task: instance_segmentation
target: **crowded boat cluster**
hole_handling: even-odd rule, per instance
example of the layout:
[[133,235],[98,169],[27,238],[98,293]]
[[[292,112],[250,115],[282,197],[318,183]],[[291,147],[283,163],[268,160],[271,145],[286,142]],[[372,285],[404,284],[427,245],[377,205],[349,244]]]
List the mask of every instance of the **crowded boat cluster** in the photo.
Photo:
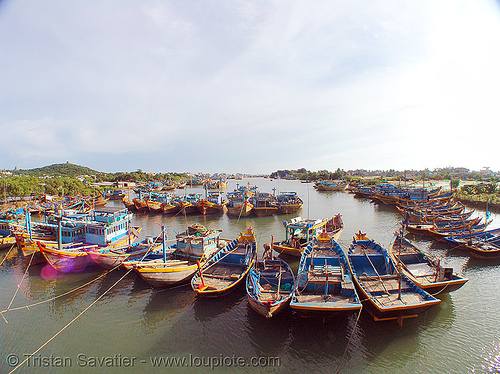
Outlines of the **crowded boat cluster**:
[[[390,185],[380,185],[370,190],[362,186],[350,190],[359,196],[372,198],[382,204],[394,204],[402,214],[402,225],[387,248],[377,243],[360,231],[355,234],[350,245],[342,249],[337,240],[344,229],[341,213],[329,218],[309,219],[298,217],[283,221],[285,239],[264,244],[263,257],[257,256],[256,236],[251,227],[234,238],[223,238],[220,230],[194,223],[175,235],[174,243],[169,245],[165,225],[157,236],[137,241],[142,228],[132,226],[132,212],[126,207],[94,207],[90,209],[61,209],[44,216],[43,221],[32,221],[29,209],[6,213],[1,221],[0,232],[6,240],[11,240],[3,246],[12,250],[15,243],[28,265],[45,262],[55,271],[61,273],[80,272],[97,265],[107,269],[123,268],[136,273],[153,287],[170,287],[188,283],[199,297],[218,297],[234,291],[240,284],[245,284],[249,306],[267,319],[289,306],[299,314],[312,315],[330,315],[359,313],[365,309],[376,321],[395,320],[401,325],[405,318],[414,317],[440,302],[436,294],[457,290],[468,281],[453,270],[432,259],[405,237],[406,232],[427,233],[443,237],[456,245],[472,248],[479,247],[491,257],[500,257],[497,234],[485,230],[488,222],[475,218],[470,218],[472,213],[454,199],[454,192],[444,193],[437,189],[432,190],[403,188]],[[228,194],[238,195],[242,201],[255,201],[254,208],[259,206],[257,197],[269,198],[276,195],[259,193],[255,187],[245,187]],[[292,271],[287,259],[300,258],[297,274]]]
[[232,192],[228,192],[224,198],[224,191],[218,190],[210,190],[205,184],[205,193],[193,193],[178,195],[167,192],[154,192],[150,189],[142,189],[137,191],[138,197],[132,198],[127,195],[122,198],[123,203],[129,210],[138,212],[169,215],[218,214],[227,214],[232,217],[261,216],[269,216],[275,214],[288,214],[297,212],[302,206],[303,202],[296,192],[284,192],[276,194],[276,189],[272,193],[260,192],[256,186],[239,186]]

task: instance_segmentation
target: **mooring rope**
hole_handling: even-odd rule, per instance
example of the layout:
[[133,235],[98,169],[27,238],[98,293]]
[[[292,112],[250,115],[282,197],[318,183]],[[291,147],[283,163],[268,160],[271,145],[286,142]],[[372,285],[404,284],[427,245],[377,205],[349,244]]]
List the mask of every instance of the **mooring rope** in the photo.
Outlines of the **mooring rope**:
[[13,248],[17,245],[15,244],[13,244],[10,248],[6,255],[3,259],[1,263],[0,262],[0,267],[3,264],[8,257]]
[[[21,285],[23,282],[31,264],[35,254],[37,253],[35,252],[33,252],[31,256],[30,260],[26,269],[21,280],[17,286],[16,290],[8,306],[7,305],[7,310],[9,309],[13,302],[19,290]],[[2,313],[2,316],[6,322],[6,320],[5,319]]]
[[48,299],[31,304],[19,307],[10,308],[0,311],[0,314],[6,322],[7,322],[4,316],[4,313],[17,310],[28,309],[28,310],[32,307],[40,305],[57,299],[65,296],[85,287],[101,278],[120,267],[121,263],[112,269],[103,273],[97,277],[86,283],[64,293]]
[[355,331],[362,312],[362,306],[359,311],[358,315],[352,330],[351,333],[351,334],[346,347],[335,372],[335,374],[338,374],[340,370],[342,367],[342,363],[349,347]]
[[31,354],[28,356],[8,373],[9,374],[13,373],[15,371],[23,365],[32,357],[42,349],[60,334],[81,316],[89,309],[94,305],[122,280],[134,269],[130,269],[119,279],[102,294],[81,312],[76,316],[69,322],[64,326],[55,334]]

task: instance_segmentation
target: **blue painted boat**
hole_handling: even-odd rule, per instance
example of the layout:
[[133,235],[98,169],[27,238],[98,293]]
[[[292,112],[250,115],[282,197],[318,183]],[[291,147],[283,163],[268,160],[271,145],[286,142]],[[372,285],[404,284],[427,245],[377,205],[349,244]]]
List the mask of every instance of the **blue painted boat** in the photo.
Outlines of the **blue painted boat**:
[[296,286],[290,304],[291,308],[303,314],[310,314],[323,316],[355,313],[361,310],[362,306],[355,288],[347,259],[340,245],[326,233],[320,233],[307,247],[302,254],[299,265]]
[[246,279],[246,287],[247,297],[250,307],[258,313],[267,318],[270,318],[277,314],[289,304],[293,292],[295,288],[295,280],[293,272],[287,262],[277,258],[265,259],[261,262],[257,262],[256,264],[249,272]]
[[191,280],[191,285],[193,289],[198,295],[208,297],[218,297],[226,294],[232,291],[244,281],[246,275],[254,265],[256,258],[256,240],[252,228],[248,228],[245,232],[240,234],[237,238],[218,252],[203,265],[199,267],[198,271]]
[[451,245],[464,248],[468,250],[471,257],[488,260],[491,259],[496,259],[500,258],[500,228],[488,230],[475,233],[466,233],[459,235],[453,234],[444,238]]
[[387,250],[368,238],[359,231],[354,238],[348,250],[348,259],[350,268],[354,278],[358,293],[366,310],[372,315],[375,321],[397,320],[401,326],[404,319],[417,316],[431,307],[437,304],[441,301],[420,288],[400,271],[388,254]]
[[452,292],[462,287],[468,280],[453,272],[453,268],[446,267],[441,261],[432,259],[413,242],[405,238],[400,233],[396,233],[388,247],[388,253],[396,264],[401,264],[401,268],[404,274],[419,287],[424,290],[433,295]]

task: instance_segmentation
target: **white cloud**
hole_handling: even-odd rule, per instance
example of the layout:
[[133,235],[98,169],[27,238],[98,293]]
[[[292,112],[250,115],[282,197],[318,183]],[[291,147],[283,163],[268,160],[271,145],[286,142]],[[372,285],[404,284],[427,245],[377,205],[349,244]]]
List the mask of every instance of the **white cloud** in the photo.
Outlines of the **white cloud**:
[[[18,0],[3,2],[0,8],[0,35],[4,56],[0,62],[2,85],[0,89],[0,128],[17,139],[17,148],[0,139],[5,148],[0,154],[1,166],[18,165],[22,159],[24,167],[39,166],[38,161],[78,158],[81,164],[100,161],[103,169],[127,170],[129,165],[146,170],[272,171],[278,168],[306,167],[313,170],[344,168],[406,168],[454,165],[480,168],[484,162],[483,139],[497,123],[496,92],[500,82],[500,19],[497,5],[494,1],[400,2],[290,1],[254,2],[242,1],[194,2],[164,1],[35,2]],[[490,167],[500,170],[500,163],[490,160]]]

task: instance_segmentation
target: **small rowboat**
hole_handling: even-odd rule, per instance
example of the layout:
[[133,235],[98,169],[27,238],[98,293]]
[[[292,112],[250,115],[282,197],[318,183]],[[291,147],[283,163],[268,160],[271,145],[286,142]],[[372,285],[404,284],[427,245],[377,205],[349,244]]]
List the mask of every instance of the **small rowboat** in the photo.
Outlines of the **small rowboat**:
[[250,270],[246,279],[246,285],[247,297],[249,304],[252,309],[266,318],[270,318],[277,314],[288,305],[295,287],[295,282],[294,275],[289,265],[281,259],[266,259],[261,262],[257,262],[256,266]]
[[389,256],[386,249],[366,237],[364,233],[358,232],[348,249],[348,255],[349,265],[355,281],[363,305],[373,317],[375,321],[397,320],[401,326],[404,318],[416,317],[431,307],[437,304],[441,301],[423,290],[402,273],[394,262]]
[[453,234],[444,238],[448,243],[457,246],[462,247],[468,250],[471,257],[487,260],[500,258],[500,228],[489,230],[476,233],[469,233],[458,235]]
[[303,253],[300,260],[297,278],[297,286],[293,293],[290,306],[301,314],[326,315],[352,314],[361,310],[362,306],[354,286],[347,259],[340,245],[326,234],[322,233],[309,245]]
[[218,252],[202,266],[198,265],[199,269],[191,280],[191,285],[193,289],[198,295],[208,297],[218,297],[228,293],[235,289],[238,285],[242,284],[247,274],[254,265],[256,258],[256,240],[252,228],[248,228],[245,232],[240,234],[237,238]]
[[404,274],[419,287],[433,295],[455,291],[467,283],[468,279],[459,276],[453,272],[453,268],[449,268],[442,266],[440,260],[437,261],[432,259],[412,242],[396,233],[391,242],[388,248],[388,253],[396,264],[400,264]]

